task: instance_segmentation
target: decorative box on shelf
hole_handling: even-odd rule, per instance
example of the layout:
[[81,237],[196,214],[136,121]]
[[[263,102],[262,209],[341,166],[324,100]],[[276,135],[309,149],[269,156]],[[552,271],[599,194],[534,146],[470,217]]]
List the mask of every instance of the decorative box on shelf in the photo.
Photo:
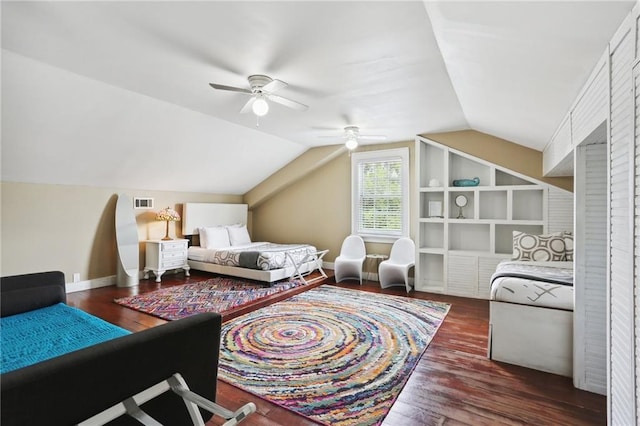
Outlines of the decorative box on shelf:
[[153,272],[156,277],[156,282],[161,282],[161,277],[166,271],[174,269],[184,269],[186,276],[189,276],[189,266],[187,262],[187,256],[188,240],[184,239],[175,239],[171,240],[146,240],[146,261],[144,271],[144,278],[149,279],[149,271]]

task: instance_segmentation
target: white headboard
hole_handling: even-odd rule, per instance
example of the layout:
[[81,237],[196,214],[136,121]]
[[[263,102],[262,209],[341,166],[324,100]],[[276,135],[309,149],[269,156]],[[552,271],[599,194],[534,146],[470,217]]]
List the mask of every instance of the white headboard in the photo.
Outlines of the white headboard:
[[248,204],[231,204],[209,203],[184,203],[183,207],[182,230],[183,235],[191,235],[198,234],[198,229],[202,227],[208,227],[229,225],[241,223],[247,225],[248,208]]

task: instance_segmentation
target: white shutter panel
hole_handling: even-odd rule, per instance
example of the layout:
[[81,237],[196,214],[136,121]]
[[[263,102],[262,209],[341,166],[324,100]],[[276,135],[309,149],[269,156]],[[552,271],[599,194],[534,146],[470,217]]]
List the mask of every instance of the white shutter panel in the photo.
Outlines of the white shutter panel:
[[578,388],[606,395],[607,386],[606,341],[607,329],[606,317],[607,305],[606,258],[607,244],[607,145],[603,143],[579,146],[576,153],[576,169],[575,180],[578,187],[576,191],[576,234],[574,259],[575,281],[574,338],[574,385]]
[[632,213],[630,200],[633,194],[630,183],[633,139],[632,138],[632,82],[631,73],[634,43],[633,33],[628,32],[628,25],[626,33],[621,27],[620,37],[613,37],[620,42],[611,43],[611,67],[610,84],[611,88],[609,174],[610,185],[609,210],[610,232],[609,272],[610,292],[610,416],[612,425],[636,425],[635,367],[634,302],[632,227]]
[[573,231],[573,214],[574,210],[573,203],[573,194],[569,192],[550,186],[548,192],[548,219],[547,232],[550,233],[564,231]]
[[598,64],[598,68],[593,79],[577,104],[571,114],[572,139],[574,146],[582,141],[594,131],[608,116],[608,65],[606,59]]
[[[635,241],[634,245],[635,249],[634,284],[636,297],[635,302],[636,322],[635,326],[636,334],[636,343],[635,341],[636,355],[640,352],[640,276],[640,64],[634,70],[634,83],[635,95],[634,99],[635,115],[634,131],[635,133],[635,148],[634,193],[634,231]],[[640,362],[637,362],[637,355],[636,357],[636,401],[637,419],[640,419],[640,404],[637,400],[640,393]]]

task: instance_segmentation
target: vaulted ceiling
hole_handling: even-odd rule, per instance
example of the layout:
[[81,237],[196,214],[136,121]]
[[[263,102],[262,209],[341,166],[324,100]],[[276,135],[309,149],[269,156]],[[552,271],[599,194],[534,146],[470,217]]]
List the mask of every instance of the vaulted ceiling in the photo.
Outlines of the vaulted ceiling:
[[[497,1],[403,1],[301,1],[45,2],[2,2],[2,180],[235,194],[243,194],[311,147],[342,143],[341,128],[350,125],[359,126],[362,134],[384,134],[389,142],[411,140],[418,134],[473,128],[541,151],[563,118],[620,23],[632,8],[634,1]],[[274,104],[266,117],[238,113],[247,100],[244,94],[212,90],[209,82],[248,88],[247,75],[265,74],[290,84],[277,93],[310,106],[305,113]]]

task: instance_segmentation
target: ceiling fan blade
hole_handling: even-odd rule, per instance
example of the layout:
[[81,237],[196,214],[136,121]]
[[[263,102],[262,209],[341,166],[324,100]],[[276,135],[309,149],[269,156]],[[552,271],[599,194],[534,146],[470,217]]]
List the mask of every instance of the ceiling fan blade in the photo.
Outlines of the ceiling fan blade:
[[250,90],[244,88],[240,88],[236,87],[217,84],[211,83],[209,83],[211,87],[215,89],[222,90],[238,92],[248,94],[252,94],[254,93]]
[[273,80],[262,87],[262,91],[264,92],[271,93],[275,92],[287,86],[288,84],[280,80],[274,79]]
[[386,140],[387,138],[387,136],[383,135],[360,135],[359,134],[358,139],[365,140],[377,141],[378,140]]
[[269,94],[267,97],[271,100],[278,103],[290,108],[301,111],[306,111],[309,107],[301,103],[282,97],[278,95]]
[[247,113],[251,111],[252,111],[252,107],[254,102],[256,101],[256,97],[251,97],[245,104],[241,110],[240,109],[240,113]]

